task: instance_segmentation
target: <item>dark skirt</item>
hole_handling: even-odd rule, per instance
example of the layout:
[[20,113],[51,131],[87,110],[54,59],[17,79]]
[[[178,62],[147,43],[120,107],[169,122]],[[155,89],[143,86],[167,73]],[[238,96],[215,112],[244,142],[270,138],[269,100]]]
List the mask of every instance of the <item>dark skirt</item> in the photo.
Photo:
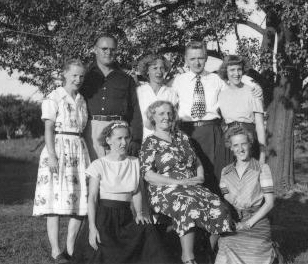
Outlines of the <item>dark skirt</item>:
[[89,245],[89,231],[88,220],[86,220],[76,241],[72,263],[77,264],[99,264],[104,263],[108,264],[117,263],[163,263],[170,263],[161,241],[160,236],[154,225],[148,225],[136,224],[130,208],[130,203],[128,202],[109,200],[100,200],[96,215],[96,226],[100,235],[101,242],[98,246],[97,252]]

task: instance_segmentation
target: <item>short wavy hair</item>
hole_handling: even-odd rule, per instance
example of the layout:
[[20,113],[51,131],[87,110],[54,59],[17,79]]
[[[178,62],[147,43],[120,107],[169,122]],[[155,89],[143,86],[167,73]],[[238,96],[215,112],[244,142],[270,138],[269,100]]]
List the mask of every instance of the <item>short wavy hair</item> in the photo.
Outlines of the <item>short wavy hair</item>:
[[84,69],[85,71],[86,67],[85,66],[80,59],[72,58],[70,58],[65,60],[63,65],[62,68],[61,78],[63,85],[65,85],[65,81],[64,72],[67,72],[70,68],[70,67],[74,65],[77,66],[78,66]]
[[187,54],[188,50],[193,49],[202,49],[204,52],[206,58],[207,56],[207,50],[206,43],[202,41],[191,41],[187,43],[185,47],[185,57]]
[[105,149],[110,150],[110,147],[108,143],[107,142],[107,138],[111,137],[113,135],[113,131],[118,128],[126,128],[129,134],[129,136],[131,136],[129,126],[127,122],[123,121],[114,121],[104,128],[100,135],[98,139],[98,141]]
[[169,71],[171,67],[171,65],[170,63],[163,55],[159,54],[151,54],[144,57],[139,61],[138,66],[138,70],[141,76],[145,78],[145,79],[149,81],[148,72],[148,70],[151,65],[155,65],[158,60],[162,60],[166,71]]
[[248,70],[248,64],[246,60],[241,56],[235,55],[229,55],[225,57],[222,64],[219,69],[219,75],[223,80],[228,81],[228,79],[227,70],[228,66],[238,65],[242,66],[243,72],[244,73],[246,73]]
[[239,124],[229,127],[227,131],[224,136],[225,138],[225,143],[226,147],[231,148],[232,145],[231,140],[232,137],[238,135],[244,135],[248,138],[247,139],[251,146],[252,146],[253,142],[254,142],[254,138],[253,134],[241,125]]
[[160,100],[159,100],[149,105],[146,111],[147,123],[145,124],[146,126],[147,127],[153,130],[153,129],[155,129],[155,125],[154,117],[157,108],[163,105],[168,105],[171,107],[172,115],[172,120],[175,124],[176,121],[177,113],[176,109],[172,103],[168,101]]

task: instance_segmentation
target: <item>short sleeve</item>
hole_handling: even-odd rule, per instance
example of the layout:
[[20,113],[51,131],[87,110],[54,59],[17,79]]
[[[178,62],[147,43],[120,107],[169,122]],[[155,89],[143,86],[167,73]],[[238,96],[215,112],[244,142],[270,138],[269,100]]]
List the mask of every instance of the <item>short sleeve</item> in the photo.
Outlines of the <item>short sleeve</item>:
[[42,114],[41,119],[44,120],[46,119],[51,120],[55,122],[56,121],[56,117],[58,109],[58,105],[56,101],[52,99],[48,98],[47,98],[43,100],[42,105]]
[[220,181],[219,186],[223,195],[228,194],[229,192],[228,187],[227,189],[227,185],[225,181],[225,168],[222,170],[221,177]]
[[101,173],[102,169],[100,169],[101,165],[100,167],[99,160],[96,160],[92,162],[86,170],[85,172],[88,177],[92,177],[99,180],[101,179]]
[[216,74],[217,76],[217,87],[221,88],[220,89],[220,91],[224,91],[224,90],[228,89],[228,85],[227,84],[224,80],[219,77],[220,76]]
[[262,100],[259,98],[257,97],[253,97],[252,95],[252,101],[251,99],[252,103],[251,101],[252,105],[252,109],[254,113],[264,113],[263,104]]
[[143,143],[141,147],[140,156],[140,169],[141,177],[143,177],[144,178],[146,173],[151,170],[156,171],[155,164],[155,157],[157,149],[155,146],[156,145],[154,141],[155,140],[150,137],[148,137]]
[[274,191],[273,181],[271,172],[269,166],[266,164],[265,164],[261,166],[260,181],[260,185],[263,192],[264,193],[273,193]]

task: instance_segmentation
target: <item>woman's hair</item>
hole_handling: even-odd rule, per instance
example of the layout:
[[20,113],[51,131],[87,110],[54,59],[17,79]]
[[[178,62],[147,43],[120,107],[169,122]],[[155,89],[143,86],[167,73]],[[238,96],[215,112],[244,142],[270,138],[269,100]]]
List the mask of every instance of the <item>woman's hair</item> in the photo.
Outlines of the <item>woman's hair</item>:
[[243,58],[243,57],[236,55],[229,55],[225,57],[221,66],[220,67],[219,71],[219,75],[222,79],[226,81],[228,80],[227,71],[228,66],[238,65],[242,66],[243,72],[246,72],[248,67],[246,62]]
[[159,100],[149,105],[146,111],[147,122],[146,127],[151,128],[149,129],[154,129],[156,124],[155,125],[154,117],[157,108],[165,104],[170,106],[171,107],[172,115],[172,121],[175,122],[176,120],[177,113],[175,108],[171,102],[162,100]]
[[114,130],[118,128],[126,128],[130,136],[130,130],[127,122],[123,121],[114,121],[109,124],[109,125],[104,128],[100,135],[98,139],[98,141],[104,148],[109,150],[110,148],[109,144],[107,142],[107,138],[111,137],[113,133]]
[[162,60],[166,71],[170,71],[169,70],[171,67],[170,63],[163,55],[157,54],[150,54],[141,59],[138,64],[138,71],[140,72],[141,76],[145,78],[147,80],[149,80],[148,74],[148,70],[151,65],[155,65],[158,60]]
[[226,147],[231,148],[232,144],[231,139],[233,136],[240,135],[245,135],[247,138],[248,142],[252,145],[254,141],[254,137],[253,134],[241,125],[239,124],[232,126],[228,128],[227,132],[225,134],[225,143]]
[[62,78],[63,85],[65,85],[65,78],[63,74],[69,70],[72,65],[78,66],[83,68],[84,70],[85,68],[85,66],[80,59],[70,58],[71,59],[67,59],[64,63],[62,69],[61,80]]
[[80,67],[85,68],[85,67],[81,60],[80,59],[70,58],[71,59],[67,59],[64,63],[62,69],[63,72],[68,71],[70,68],[70,66],[75,65]]

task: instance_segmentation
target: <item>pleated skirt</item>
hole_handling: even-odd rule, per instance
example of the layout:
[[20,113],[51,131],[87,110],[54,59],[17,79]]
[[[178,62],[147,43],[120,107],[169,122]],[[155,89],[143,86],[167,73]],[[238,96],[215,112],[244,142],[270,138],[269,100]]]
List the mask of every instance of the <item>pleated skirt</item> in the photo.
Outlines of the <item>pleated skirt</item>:
[[101,241],[96,251],[89,245],[89,231],[88,220],[86,220],[76,241],[73,257],[71,263],[78,264],[100,264],[104,263],[108,264],[123,263],[146,263],[157,264],[170,263],[169,258],[165,250],[159,234],[154,225],[142,224],[137,225],[133,217],[130,207],[130,203],[121,201],[107,200],[100,200],[96,215],[96,226],[99,232]]

